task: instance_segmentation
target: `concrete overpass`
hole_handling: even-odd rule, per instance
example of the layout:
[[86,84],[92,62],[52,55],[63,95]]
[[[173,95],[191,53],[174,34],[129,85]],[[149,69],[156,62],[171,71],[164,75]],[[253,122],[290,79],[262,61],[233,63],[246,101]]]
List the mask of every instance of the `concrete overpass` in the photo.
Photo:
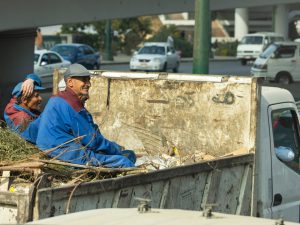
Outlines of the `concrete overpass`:
[[[49,1],[31,0],[22,1],[14,0],[7,0],[3,1],[0,1],[0,31],[11,30],[69,23],[73,23],[85,21],[93,21],[117,18],[135,17],[145,15],[163,14],[190,11],[194,11],[195,5],[193,0],[108,0],[53,0]],[[248,8],[262,6],[267,6],[286,5],[293,9],[297,8],[300,9],[300,0],[253,0],[249,1],[233,0],[210,0],[210,6],[212,11],[219,10],[239,8]]]
[[[118,18],[133,17],[145,15],[163,14],[190,11],[194,11],[195,7],[195,0],[101,0],[53,0],[49,1],[33,0],[20,1],[18,0],[4,0],[0,2],[0,48],[2,53],[0,56],[0,72],[1,76],[0,89],[0,112],[2,112],[3,107],[6,103],[13,85],[24,78],[24,75],[33,71],[33,55],[35,31],[36,27],[60,24],[94,21]],[[247,14],[245,8],[261,6],[275,6],[275,15],[278,19],[275,22],[275,30],[286,29],[286,25],[287,12],[292,9],[300,9],[300,0],[253,0],[249,1],[233,0],[210,0],[210,6],[211,10],[219,10],[237,8],[241,8],[239,15],[243,27],[247,18]]]

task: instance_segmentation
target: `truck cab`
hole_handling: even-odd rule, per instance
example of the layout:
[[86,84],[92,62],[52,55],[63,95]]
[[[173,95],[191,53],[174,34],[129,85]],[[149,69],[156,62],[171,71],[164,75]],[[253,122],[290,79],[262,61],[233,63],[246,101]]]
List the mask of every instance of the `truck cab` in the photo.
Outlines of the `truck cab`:
[[[295,106],[293,97],[287,90],[271,87],[262,87],[262,93],[260,119],[259,123],[265,125],[259,126],[258,132],[259,142],[258,151],[256,151],[258,182],[258,199],[260,199],[257,203],[258,208],[257,212],[259,216],[270,218],[290,218],[291,221],[300,222],[299,210],[300,202],[299,194],[300,182],[299,146],[300,142],[299,135],[299,121],[297,108]],[[275,151],[280,147],[284,147],[287,149],[286,154],[288,154],[288,150],[293,150],[294,158],[283,157]]]

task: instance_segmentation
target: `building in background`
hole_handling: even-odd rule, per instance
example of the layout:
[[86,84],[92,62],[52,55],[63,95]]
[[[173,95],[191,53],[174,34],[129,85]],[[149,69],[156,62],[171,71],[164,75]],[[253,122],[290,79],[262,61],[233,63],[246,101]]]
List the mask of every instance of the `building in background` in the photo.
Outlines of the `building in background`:
[[[236,40],[240,40],[243,35],[248,33],[265,32],[273,32],[275,24],[273,16],[275,8],[270,6],[264,7],[255,7],[249,8],[224,10],[216,11],[212,12],[212,42],[216,39],[219,40],[232,41],[232,39]],[[170,25],[175,24],[179,30],[183,30],[193,38],[194,24],[194,13],[189,13],[185,12],[187,13],[183,13],[164,15],[160,15],[159,18],[163,26],[164,25]],[[286,9],[288,12],[288,30],[287,39],[293,40],[299,37],[300,30],[300,26],[298,21],[300,18],[300,11]],[[244,25],[239,23],[240,17],[244,17]],[[242,34],[238,34],[240,30]],[[242,27],[245,25],[247,27]]]

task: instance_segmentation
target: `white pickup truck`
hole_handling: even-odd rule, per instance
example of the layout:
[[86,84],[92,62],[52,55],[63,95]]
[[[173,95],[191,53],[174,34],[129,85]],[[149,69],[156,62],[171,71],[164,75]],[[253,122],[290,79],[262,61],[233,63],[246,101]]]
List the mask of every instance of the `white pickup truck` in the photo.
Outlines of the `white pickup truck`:
[[265,49],[268,45],[274,42],[283,41],[284,41],[284,37],[282,35],[270,32],[260,32],[258,33],[248,34],[243,37],[240,43],[237,47],[237,58],[241,60],[241,65],[246,65],[248,61],[254,61]]
[[257,78],[249,77],[205,76],[198,75],[156,74],[94,71],[95,76],[91,78],[92,86],[87,107],[100,127],[103,134],[110,139],[118,142],[129,149],[134,149],[139,153],[163,154],[173,149],[177,150],[180,160],[180,165],[165,169],[139,174],[59,187],[40,188],[33,190],[29,194],[19,193],[0,192],[0,223],[23,223],[29,220],[35,220],[64,214],[68,212],[76,212],[90,209],[136,207],[138,203],[136,197],[150,199],[152,208],[201,210],[213,203],[213,211],[224,213],[278,219],[299,222],[300,218],[300,179],[299,153],[300,149],[299,122],[296,104],[291,94],[286,90],[278,88],[260,86]]

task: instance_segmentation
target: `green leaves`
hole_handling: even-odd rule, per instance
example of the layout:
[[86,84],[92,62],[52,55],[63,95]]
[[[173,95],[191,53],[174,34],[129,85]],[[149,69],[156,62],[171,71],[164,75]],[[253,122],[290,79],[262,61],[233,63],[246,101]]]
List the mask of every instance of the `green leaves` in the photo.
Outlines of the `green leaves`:
[[33,145],[27,142],[15,133],[11,132],[11,131],[5,128],[0,128],[0,166],[3,161],[15,161],[23,159],[37,153],[39,153],[39,149],[37,148]]

